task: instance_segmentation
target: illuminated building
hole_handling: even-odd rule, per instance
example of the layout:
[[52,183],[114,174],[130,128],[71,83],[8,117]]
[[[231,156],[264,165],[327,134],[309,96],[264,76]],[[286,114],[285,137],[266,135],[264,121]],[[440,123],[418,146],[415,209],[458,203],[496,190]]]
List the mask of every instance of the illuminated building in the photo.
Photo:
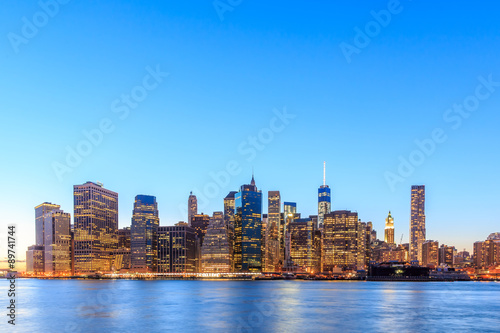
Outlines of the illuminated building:
[[204,237],[207,231],[208,226],[210,221],[210,216],[202,213],[203,214],[197,214],[192,217],[192,221],[190,226],[194,229],[197,237],[200,241],[200,246],[204,245],[203,244]]
[[194,229],[190,227],[187,223],[180,222],[173,226],[160,226],[158,229],[158,273],[196,273],[196,237]]
[[315,227],[312,220],[307,218],[308,219],[297,219],[290,223],[288,226],[290,242],[290,258],[294,264],[298,266],[300,271],[311,272],[314,270],[314,263],[313,259],[314,253],[314,247]]
[[118,229],[117,233],[118,237],[118,248],[131,248],[131,228],[129,227],[125,227],[121,229]]
[[411,209],[410,232],[410,261],[418,260],[421,264],[422,260],[422,245],[426,238],[425,217],[425,185],[413,185],[411,188]]
[[422,266],[426,266],[431,265],[438,266],[439,264],[438,255],[439,243],[436,241],[430,240],[426,240],[422,245]]
[[447,265],[451,267],[454,265],[454,261],[455,251],[456,253],[455,247],[442,244],[439,248],[438,254],[439,264],[442,265]]
[[366,240],[367,236],[366,229],[366,223],[361,222],[361,220],[358,220],[357,227],[357,250],[356,259],[357,263],[356,264],[357,270],[364,270],[368,264],[366,248]]
[[113,252],[117,247],[118,205],[118,193],[105,189],[102,184],[90,182],[80,185],[74,185],[74,194],[74,264],[76,273],[86,273],[104,271],[110,271],[113,259]]
[[320,186],[318,190],[318,222],[320,230],[323,226],[324,218],[324,214],[327,214],[331,212],[331,192],[329,187],[326,183],[326,165],[324,161],[323,176],[323,185]]
[[474,242],[473,255],[473,262],[476,267],[479,268],[492,266],[500,264],[500,233],[491,233],[485,241],[479,242]]
[[224,199],[224,220],[227,225],[234,229],[234,221],[235,201],[235,195],[238,193],[235,191],[231,191]]
[[188,224],[191,225],[192,219],[197,213],[197,197],[190,192],[190,194],[188,200]]
[[35,207],[35,236],[36,240],[35,245],[40,246],[44,246],[45,239],[44,224],[44,215],[49,212],[55,210],[60,210],[60,205],[53,204],[51,203],[45,202]]
[[394,220],[391,215],[391,214],[390,210],[388,216],[386,219],[385,226],[384,241],[389,244],[395,244],[394,237],[394,232],[395,234],[394,227]]
[[[352,269],[356,268],[358,264],[358,242],[366,240],[360,240],[358,236],[359,230],[358,214],[355,212],[341,210],[335,211],[324,215],[322,254],[322,272],[331,272],[336,267]],[[364,262],[364,255],[361,254],[360,262]]]
[[26,271],[29,273],[40,274],[44,272],[44,264],[43,260],[44,252],[44,247],[39,245],[33,245],[28,248],[26,255]]
[[266,241],[266,247],[265,251],[266,259],[266,265],[263,271],[273,272],[278,270],[280,259],[280,247],[281,205],[280,191],[268,191],[268,205]]
[[131,250],[129,246],[129,248],[123,247],[118,247],[117,249],[113,251],[114,255],[113,265],[112,269],[115,271],[125,270],[128,271],[131,267]]
[[132,217],[131,232],[131,270],[138,272],[156,272],[157,268],[157,255],[159,218],[158,205],[154,196],[144,195],[138,195],[135,197],[134,208]]
[[54,275],[65,273],[71,273],[71,236],[70,227],[71,221],[70,214],[60,210],[52,210],[44,215],[44,227],[43,227],[45,236],[44,245],[44,260],[45,272]]
[[258,272],[262,270],[261,249],[261,235],[262,193],[256,188],[253,176],[250,185],[242,185],[239,192],[235,195],[235,232],[234,255],[235,272]]
[[281,229],[281,255],[283,263],[290,259],[290,248],[289,239],[290,241],[288,230],[288,224],[293,222],[296,218],[300,218],[300,216],[297,212],[297,204],[294,202],[284,202],[284,206],[283,221]]
[[230,231],[224,220],[224,216],[223,212],[214,212],[211,218],[206,232],[201,250],[202,266],[202,272],[212,273],[227,272],[231,272],[232,268],[232,256],[230,244]]
[[321,272],[322,247],[322,232],[319,230],[315,230],[314,232],[313,247],[313,269],[312,273],[317,273]]

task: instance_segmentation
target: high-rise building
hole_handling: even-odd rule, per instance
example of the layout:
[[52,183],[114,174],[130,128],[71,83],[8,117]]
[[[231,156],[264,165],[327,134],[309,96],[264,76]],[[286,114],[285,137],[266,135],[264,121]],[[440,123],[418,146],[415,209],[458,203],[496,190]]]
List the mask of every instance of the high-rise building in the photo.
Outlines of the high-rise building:
[[473,262],[475,266],[479,268],[484,267],[495,266],[500,264],[500,233],[491,233],[485,241],[479,242],[474,242],[474,253],[473,251],[474,260]]
[[331,192],[329,187],[326,183],[326,162],[324,162],[323,175],[323,185],[320,186],[318,190],[318,220],[319,228],[322,229],[324,219],[324,215],[331,212]]
[[195,231],[196,235],[199,240],[200,246],[204,245],[203,244],[204,237],[207,231],[208,226],[210,221],[210,216],[202,213],[201,214],[197,214],[193,215],[191,223],[190,227],[191,226]]
[[129,227],[123,227],[125,228],[118,229],[117,233],[118,237],[118,248],[131,248],[131,228]]
[[113,259],[113,251],[117,248],[118,210],[118,193],[105,189],[101,183],[88,182],[82,185],[74,185],[74,247],[75,273],[86,273],[104,271],[110,271]]
[[26,255],[26,270],[28,273],[39,274],[44,274],[44,263],[43,259],[44,253],[44,247],[41,245],[33,245],[28,248]]
[[234,229],[234,222],[235,202],[235,196],[237,193],[236,191],[232,191],[228,193],[228,194],[224,199],[224,220],[227,225]]
[[202,272],[207,272],[214,273],[225,272],[223,273],[231,272],[232,268],[232,254],[230,244],[230,230],[228,225],[225,224],[223,212],[214,212],[211,218],[206,232],[201,250],[202,265]]
[[438,254],[439,245],[438,241],[428,240],[426,240],[422,245],[422,266],[432,265],[437,266],[439,265]]
[[385,221],[385,226],[384,241],[389,244],[391,245],[395,245],[394,236],[395,231],[394,230],[394,220],[392,216],[390,210],[388,216]]
[[288,225],[296,219],[301,217],[297,213],[297,204],[294,202],[284,202],[284,206],[283,221],[281,229],[281,256],[284,264],[290,257],[290,246],[289,239],[290,241],[289,234]]
[[44,226],[43,228],[45,236],[44,243],[44,269],[47,274],[55,275],[67,273],[67,274],[71,273],[71,234],[70,227],[71,221],[70,214],[60,210],[52,210],[44,215]]
[[422,261],[422,245],[426,238],[425,215],[425,185],[413,185],[411,188],[411,209],[410,232],[410,261],[418,260],[420,264]]
[[190,194],[188,200],[188,224],[191,225],[192,219],[197,213],[197,197],[190,192]]
[[273,272],[278,270],[280,259],[280,233],[281,211],[281,197],[279,191],[268,191],[268,205],[266,241],[265,256],[266,254],[266,266],[263,271]]
[[45,202],[35,207],[35,233],[36,241],[35,245],[39,246],[43,246],[45,241],[44,220],[44,215],[51,211],[60,209],[60,206],[52,203]]
[[196,237],[194,229],[190,227],[187,223],[180,222],[173,226],[158,227],[158,273],[192,273],[196,272]]
[[242,185],[239,192],[235,195],[235,230],[234,259],[235,271],[240,272],[258,272],[262,270],[261,247],[261,241],[262,231],[261,226],[262,204],[262,192],[258,190],[255,184],[253,175],[250,185]]
[[299,270],[305,272],[313,272],[314,268],[314,247],[315,227],[312,220],[308,218],[297,219],[290,223],[288,227],[289,232],[288,233],[290,240],[290,258],[294,264],[298,266]]
[[455,247],[442,244],[439,248],[438,254],[439,264],[442,265],[447,265],[451,267],[453,267],[454,263],[454,257],[456,252]]
[[[324,215],[323,235],[322,272],[328,272],[332,271],[334,267],[340,267],[348,269],[355,269],[358,265],[358,256],[360,255],[358,251],[358,242],[366,241],[358,236],[359,230],[358,214],[355,212],[341,210],[335,211]],[[361,254],[360,262],[364,262],[364,255]]]
[[131,227],[131,270],[139,272],[157,272],[157,258],[158,236],[159,218],[158,205],[156,201],[156,197],[148,195],[137,195],[135,199]]

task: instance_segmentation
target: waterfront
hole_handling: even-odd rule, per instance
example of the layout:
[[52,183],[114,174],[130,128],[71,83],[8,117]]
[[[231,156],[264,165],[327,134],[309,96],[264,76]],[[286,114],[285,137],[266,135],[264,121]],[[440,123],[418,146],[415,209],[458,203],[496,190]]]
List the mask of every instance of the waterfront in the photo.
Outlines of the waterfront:
[[[490,282],[430,282],[424,283],[384,282],[278,281],[187,281],[165,280],[148,281],[126,280],[55,280],[17,279],[17,314],[15,332],[129,332],[133,331],[158,332],[162,331],[217,332],[303,332],[322,331],[359,332],[363,331],[386,332],[390,331],[417,332],[470,331],[497,332],[500,325],[500,283]],[[8,301],[2,292],[2,305]],[[4,318],[1,327],[8,328]]]

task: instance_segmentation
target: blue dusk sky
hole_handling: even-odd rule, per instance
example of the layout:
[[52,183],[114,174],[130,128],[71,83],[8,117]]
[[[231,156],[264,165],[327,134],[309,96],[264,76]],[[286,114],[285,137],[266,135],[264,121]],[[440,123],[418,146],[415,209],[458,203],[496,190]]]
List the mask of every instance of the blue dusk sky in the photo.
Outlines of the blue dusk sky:
[[[411,184],[426,184],[427,238],[470,251],[474,241],[483,240],[491,233],[500,231],[498,156],[500,111],[500,5],[494,2],[374,1],[137,1],[25,1],[5,0],[0,13],[0,104],[2,118],[0,124],[2,161],[0,165],[2,226],[0,237],[5,240],[8,224],[17,224],[19,258],[35,240],[34,206],[46,201],[56,203],[73,215],[73,185],[89,181],[102,182],[106,188],[119,193],[119,227],[129,226],[136,194],[156,195],[159,205],[161,226],[187,219],[186,208],[189,191],[199,196],[200,212],[222,211],[224,195],[250,181],[253,167],[257,185],[262,191],[266,213],[268,190],[280,190],[283,201],[297,202],[298,211],[305,216],[317,213],[317,188],[322,184],[323,160],[327,165],[326,180],[332,191],[332,208],[357,211],[362,221],[372,221],[380,239],[389,209],[394,217],[396,238],[408,243]],[[0,258],[7,250],[2,244]]]

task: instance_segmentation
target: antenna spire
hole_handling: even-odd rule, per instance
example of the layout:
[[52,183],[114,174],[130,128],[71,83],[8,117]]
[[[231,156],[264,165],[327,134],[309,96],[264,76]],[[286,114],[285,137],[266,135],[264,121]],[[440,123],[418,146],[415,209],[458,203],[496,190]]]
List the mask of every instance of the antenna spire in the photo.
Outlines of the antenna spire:
[[324,161],[323,170],[323,186],[327,185],[326,184],[326,161]]

